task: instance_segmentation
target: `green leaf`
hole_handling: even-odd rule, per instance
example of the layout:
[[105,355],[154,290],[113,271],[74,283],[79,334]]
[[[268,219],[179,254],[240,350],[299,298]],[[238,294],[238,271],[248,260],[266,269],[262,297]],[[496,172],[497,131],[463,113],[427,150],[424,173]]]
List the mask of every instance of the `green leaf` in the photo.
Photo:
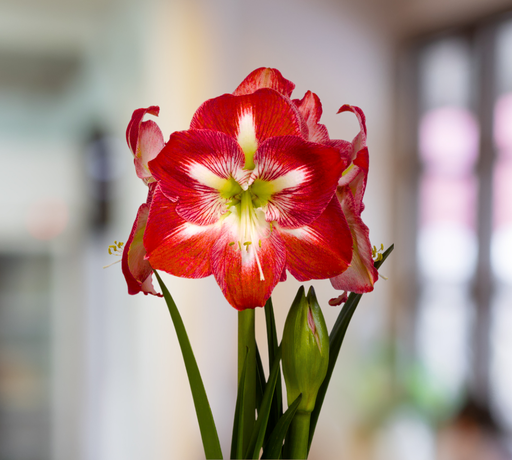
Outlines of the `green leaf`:
[[[351,293],[340,312],[331,332],[329,338],[329,365],[327,374],[321,386],[317,396],[315,407],[311,415],[309,439],[309,448],[311,444],[318,419],[325,396],[341,347],[348,326],[362,296],[362,294]],[[391,245],[382,255],[382,259],[373,264],[378,269],[394,249],[394,245]]]
[[273,363],[276,355],[278,352],[278,343],[276,327],[274,314],[272,301],[271,296],[267,301],[264,308],[265,314],[267,334],[267,338],[269,357],[269,362]]
[[248,361],[247,357],[249,353],[249,349],[246,349],[246,353],[240,377],[236,402],[233,426],[232,439],[230,458],[233,459],[242,459],[244,438],[244,420],[245,394],[246,396],[245,389],[247,369]]
[[257,344],[256,345],[256,403],[256,408],[259,414],[264,391],[266,383],[261,356]]
[[262,459],[276,459],[281,458],[281,454],[283,443],[289,427],[293,419],[303,395],[299,395],[295,401],[291,404],[283,415],[279,420],[275,428],[270,436],[263,452]]
[[206,459],[222,459],[222,453],[218,436],[214,420],[201,376],[183,321],[175,303],[171,295],[157,272],[154,271],[170,313],[176,332],[182,353],[188,377],[200,430],[204,450]]
[[[273,308],[272,299],[269,297],[264,308],[265,312],[269,361],[270,368],[272,368],[274,362],[279,348],[278,343],[275,319]],[[278,369],[279,374],[277,380],[275,392],[272,402],[271,410],[268,425],[267,433],[272,432],[278,421],[283,414],[282,391],[281,371]]]
[[244,458],[258,459],[260,451],[263,445],[269,417],[271,409],[271,404],[274,394],[277,380],[280,375],[279,369],[280,359],[280,348],[276,354],[272,368],[270,373],[268,382],[266,386],[257,420],[252,434],[248,449]]

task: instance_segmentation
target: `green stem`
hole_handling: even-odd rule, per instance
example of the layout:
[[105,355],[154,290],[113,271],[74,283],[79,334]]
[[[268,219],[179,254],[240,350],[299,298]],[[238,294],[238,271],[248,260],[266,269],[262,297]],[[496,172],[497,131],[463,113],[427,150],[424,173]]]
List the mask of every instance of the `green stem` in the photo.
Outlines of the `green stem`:
[[311,412],[297,411],[290,427],[290,438],[289,455],[291,459],[306,459],[308,455],[309,435]]
[[238,382],[240,385],[240,378],[246,356],[247,356],[247,362],[244,395],[244,413],[240,415],[243,419],[243,452],[246,452],[250,441],[255,421],[256,399],[256,352],[255,329],[255,309],[247,309],[238,312]]

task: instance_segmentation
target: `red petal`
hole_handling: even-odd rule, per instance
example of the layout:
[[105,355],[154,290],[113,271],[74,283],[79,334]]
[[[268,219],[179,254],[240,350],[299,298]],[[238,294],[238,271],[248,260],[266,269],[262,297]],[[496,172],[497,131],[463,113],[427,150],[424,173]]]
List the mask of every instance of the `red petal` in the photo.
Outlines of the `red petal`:
[[134,160],[137,176],[142,179],[147,183],[152,180],[151,174],[148,168],[148,162],[157,156],[164,146],[163,136],[159,128],[155,122],[151,121],[142,122],[143,117],[148,113],[153,115],[158,116],[160,107],[152,106],[148,108],[135,110],[128,125],[126,134],[127,142],[134,156]]
[[176,212],[176,202],[171,201],[163,194],[161,189],[157,186],[152,203],[144,239],[144,243],[151,266],[176,276],[191,278],[201,278],[211,275],[210,262],[210,251],[218,233],[218,227],[206,226],[198,226],[185,221]]
[[336,298],[330,299],[329,302],[328,302],[330,306],[338,306],[344,303],[348,300],[348,295],[346,291],[344,291],[341,295]]
[[352,242],[349,228],[336,197],[334,196],[321,216],[309,225],[298,229],[290,230],[282,228],[278,228],[279,236],[283,239],[287,253],[286,268],[297,280],[302,281],[313,279],[326,279],[337,275],[346,270],[352,257]]
[[341,189],[337,192],[343,211],[346,217],[351,231],[354,250],[350,267],[343,273],[331,279],[331,283],[335,289],[344,290],[359,293],[372,292],[374,283],[378,280],[378,273],[374,266],[371,245],[369,238],[369,229],[362,221],[359,214],[356,209],[356,202],[348,186]]
[[155,116],[158,116],[160,110],[158,106],[151,106],[147,108],[142,108],[138,109],[133,112],[132,117],[128,125],[126,133],[126,137],[128,145],[132,152],[135,154],[136,151],[139,134],[140,125],[145,114],[148,113]]
[[[238,236],[231,233],[230,229],[225,225],[222,232],[214,245],[212,252],[212,270],[217,281],[228,302],[235,308],[239,310],[264,306],[276,285],[282,277],[286,259],[283,245],[276,232],[272,232],[270,236],[261,240],[261,247],[247,249],[231,243],[235,242]],[[264,276],[264,280],[260,280],[260,266]],[[255,254],[255,250],[259,259],[259,267]]]
[[352,142],[352,157],[350,161],[352,161],[360,150],[366,146],[367,133],[366,124],[366,120],[365,116],[363,112],[360,108],[355,106],[351,106],[346,104],[339,109],[337,113],[347,112],[351,112],[355,114],[358,119],[360,126],[360,132],[356,136]]
[[264,88],[270,88],[289,98],[296,85],[290,81],[285,79],[277,69],[267,68],[262,67],[251,72],[237,88],[233,94],[239,96],[254,93],[256,90]]
[[338,191],[348,185],[350,188],[355,199],[354,212],[360,215],[364,209],[363,198],[366,186],[369,164],[369,158],[368,149],[365,147],[358,152],[356,157],[353,162],[352,167],[347,173],[340,178],[338,185]]
[[329,137],[327,129],[323,124],[318,123],[322,114],[322,106],[319,97],[310,91],[308,91],[305,95],[302,100],[294,100],[294,102],[297,106],[307,125],[309,133],[308,140],[312,142],[325,143],[329,141]]
[[255,154],[254,159],[256,166],[252,177],[272,182],[279,191],[273,194],[267,205],[266,217],[268,221],[276,221],[282,226],[288,228],[296,228],[310,223],[320,215],[331,199],[344,166],[337,150],[323,145],[307,142],[298,137],[291,136],[268,139]]
[[158,157],[150,163],[151,172],[157,180],[163,193],[170,199],[178,198],[176,212],[189,222],[200,225],[210,225],[217,221],[227,210],[224,199],[220,196],[216,183],[232,177],[243,183],[243,175],[250,174],[242,171],[245,160],[244,154],[236,141],[222,133],[209,130],[189,130],[174,133]]
[[156,292],[152,284],[152,275],[153,271],[151,266],[145,258],[146,252],[143,243],[143,237],[145,232],[149,209],[149,205],[145,203],[140,206],[128,240],[125,245],[122,258],[122,270],[126,280],[129,294],[133,295],[142,291],[145,294],[161,295]]
[[357,116],[360,126],[360,131],[353,140],[352,145],[351,154],[346,151],[341,154],[352,164],[351,169],[341,177],[338,185],[339,189],[349,184],[355,199],[355,212],[360,214],[364,209],[364,205],[362,201],[364,195],[369,167],[369,156],[366,144],[367,131],[366,128],[366,120],[364,114],[361,109],[355,106],[345,105],[339,109],[338,113],[349,111],[353,113]]
[[191,129],[209,129],[225,133],[234,138],[238,137],[240,122],[244,115],[251,114],[254,120],[256,138],[259,144],[269,137],[288,135],[302,135],[302,119],[296,107],[286,98],[272,90],[265,88],[257,90],[254,94],[236,96],[227,94],[214,99],[209,100],[202,104],[194,115],[191,124]]

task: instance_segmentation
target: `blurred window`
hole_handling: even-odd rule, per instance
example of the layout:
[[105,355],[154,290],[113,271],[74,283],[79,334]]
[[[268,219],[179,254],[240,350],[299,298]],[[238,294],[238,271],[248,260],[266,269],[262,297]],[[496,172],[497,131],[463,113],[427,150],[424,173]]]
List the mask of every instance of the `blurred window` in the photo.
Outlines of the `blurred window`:
[[51,428],[50,413],[50,268],[48,256],[27,255],[0,255],[0,459],[17,460],[44,460],[50,458],[50,432]]
[[419,58],[419,101],[418,148],[420,160],[419,197],[419,227],[417,249],[419,272],[422,281],[418,309],[418,348],[421,360],[429,375],[440,391],[453,399],[459,393],[467,378],[470,364],[468,351],[469,335],[474,309],[470,294],[471,281],[475,273],[478,249],[476,219],[476,208],[478,188],[478,179],[475,169],[479,151],[479,125],[477,117],[471,107],[471,50],[467,41],[458,37],[450,37],[431,42],[421,50]]
[[512,430],[512,248],[512,22],[509,18],[429,40],[418,47],[417,74],[418,101],[417,146],[419,160],[417,257],[420,282],[417,323],[417,345],[420,358],[429,376],[453,399],[466,390],[491,405],[508,430]]

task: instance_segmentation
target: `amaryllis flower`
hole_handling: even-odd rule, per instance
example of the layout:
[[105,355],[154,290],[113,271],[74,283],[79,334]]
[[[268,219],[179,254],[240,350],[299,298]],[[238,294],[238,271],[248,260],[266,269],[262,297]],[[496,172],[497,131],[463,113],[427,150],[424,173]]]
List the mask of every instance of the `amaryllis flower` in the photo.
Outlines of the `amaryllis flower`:
[[295,103],[290,98],[294,85],[273,69],[259,69],[246,78],[236,91],[205,102],[194,115],[189,130],[174,133],[159,155],[149,163],[149,170],[157,182],[144,235],[144,244],[150,266],[181,277],[197,278],[214,275],[228,301],[239,310],[263,306],[277,283],[285,278],[287,269],[299,281],[330,278],[345,272],[352,258],[352,239],[348,225],[335,194],[339,179],[348,165],[337,147],[311,141],[308,123]]
[[134,161],[137,175],[148,185],[148,201],[140,206],[128,240],[124,247],[122,258],[122,270],[126,280],[129,294],[136,294],[140,292],[147,294],[160,295],[155,290],[152,283],[152,269],[146,258],[146,251],[143,244],[143,237],[145,230],[150,206],[154,190],[156,185],[147,165],[149,161],[155,158],[162,149],[164,145],[163,135],[154,121],[142,121],[146,113],[158,116],[160,107],[152,106],[148,108],[135,110],[128,126],[126,136],[128,144],[134,156]]
[[[297,99],[293,100],[307,128],[302,130],[305,139],[316,143],[320,143],[338,149],[340,156],[347,161],[347,167],[339,181],[337,195],[350,228],[353,245],[353,253],[350,267],[343,273],[331,279],[333,286],[337,289],[360,293],[370,292],[378,278],[378,272],[374,267],[368,227],[362,221],[361,214],[364,209],[363,198],[367,180],[369,159],[366,144],[367,133],[364,113],[358,107],[347,105],[342,106],[337,113],[352,112],[357,116],[360,126],[360,131],[352,142],[330,139],[327,128],[319,122],[322,114],[322,105],[317,95],[308,90],[301,100]],[[258,85],[268,87],[280,92],[282,96],[289,99],[295,85],[282,77],[280,73],[274,69],[256,69],[237,89],[235,94],[255,90]],[[341,231],[338,238],[345,238],[345,234]]]
[[366,127],[364,114],[358,107],[343,105],[337,113],[349,111],[356,115],[360,124],[360,131],[353,140],[351,148],[345,151],[350,162],[339,181],[336,193],[341,205],[344,214],[349,224],[353,242],[353,253],[350,267],[343,273],[331,279],[332,286],[337,289],[359,293],[365,293],[373,290],[374,283],[378,280],[378,273],[374,265],[368,227],[362,221],[361,214],[364,209],[363,198],[366,186],[368,172],[369,158],[366,142]]

